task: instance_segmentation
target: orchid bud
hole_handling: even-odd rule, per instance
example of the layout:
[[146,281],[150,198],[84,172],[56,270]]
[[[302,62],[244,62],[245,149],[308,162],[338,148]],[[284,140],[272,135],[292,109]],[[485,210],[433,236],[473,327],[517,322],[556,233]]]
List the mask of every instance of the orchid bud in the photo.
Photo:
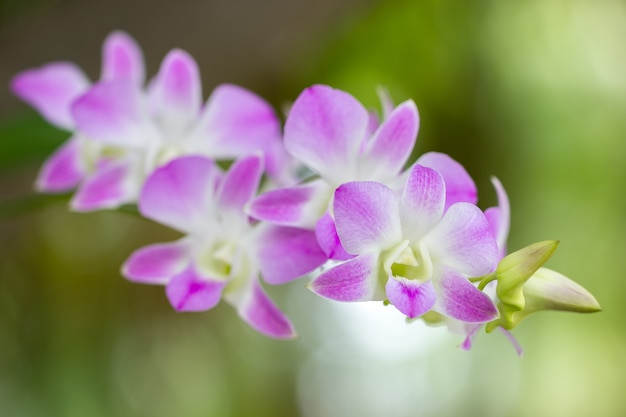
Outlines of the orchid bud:
[[585,313],[600,311],[601,307],[591,293],[581,286],[558,272],[540,266],[554,253],[558,241],[545,241],[530,245],[504,258],[497,267],[496,274],[498,283],[497,292],[499,299],[498,307],[501,313],[500,318],[487,324],[486,329],[488,333],[498,326],[509,329],[516,327],[523,318],[536,311],[549,310],[567,311]]
[[525,303],[523,288],[525,284],[529,279],[550,257],[558,245],[558,241],[545,241],[532,244],[524,248],[510,254],[503,258],[496,269],[497,285],[496,293],[500,301],[501,320],[506,324],[504,327],[509,328],[513,320],[513,314],[524,309]]
[[536,311],[547,310],[568,311],[582,313],[589,313],[601,311],[601,308],[598,302],[592,294],[582,286],[559,273],[553,270],[546,268],[540,268],[527,282],[524,286],[523,291],[526,302],[526,307],[515,316],[518,320]]

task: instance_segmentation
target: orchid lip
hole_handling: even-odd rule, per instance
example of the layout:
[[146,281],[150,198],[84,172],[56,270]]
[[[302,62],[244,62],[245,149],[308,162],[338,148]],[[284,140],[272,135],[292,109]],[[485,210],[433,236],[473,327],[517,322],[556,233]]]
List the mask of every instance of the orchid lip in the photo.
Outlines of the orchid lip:
[[412,280],[417,280],[421,282],[425,282],[431,279],[433,275],[433,265],[427,248],[422,244],[410,245],[408,240],[406,240],[392,249],[383,258],[383,264],[386,271],[390,272],[390,276]]
[[396,260],[409,245],[409,240],[404,240],[399,244],[387,251],[382,252],[381,257],[384,270],[389,276],[392,271],[392,267]]
[[427,249],[424,245],[418,244],[417,246],[417,250],[411,246],[407,246],[400,254],[396,261],[391,265],[391,269],[393,276],[406,278],[412,280],[417,280],[423,282],[430,280],[433,274],[433,266]]

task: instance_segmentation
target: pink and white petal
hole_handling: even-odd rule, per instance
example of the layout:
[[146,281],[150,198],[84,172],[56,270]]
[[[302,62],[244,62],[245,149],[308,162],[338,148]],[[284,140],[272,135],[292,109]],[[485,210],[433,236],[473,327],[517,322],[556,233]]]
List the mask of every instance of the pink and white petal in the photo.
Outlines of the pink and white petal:
[[410,156],[416,140],[419,124],[419,119],[416,104],[410,99],[398,106],[379,127],[369,143],[366,153],[367,165],[370,169],[367,174],[372,178],[386,179],[395,177],[402,169]]
[[263,99],[250,91],[238,86],[229,84],[222,84],[215,89],[209,98],[200,116],[199,121],[187,139],[186,145],[190,151],[197,152],[218,159],[232,159],[258,151],[266,151],[276,137],[280,135],[280,123],[272,107]]
[[137,176],[138,167],[135,159],[123,159],[99,166],[94,173],[86,177],[69,203],[72,210],[82,212],[106,209],[116,208],[124,204],[132,203],[136,202],[139,192],[140,185],[140,180]]
[[373,251],[378,252],[388,249],[403,241],[400,220],[399,203],[393,191],[384,185],[376,182],[350,182],[340,186],[335,192],[334,201],[334,213],[337,232],[343,246],[348,253],[355,255]]
[[186,52],[179,49],[174,49],[167,54],[162,63],[159,72],[151,85],[151,100],[152,110],[161,123],[161,128],[165,130],[165,136],[177,138],[186,131],[199,114],[202,103],[201,81],[197,62]]
[[122,275],[131,281],[140,283],[155,284],[167,284],[172,278],[180,273],[189,265],[191,245],[189,239],[182,239],[174,242],[153,244],[139,249],[133,253],[124,263],[122,267]]
[[317,221],[327,209],[332,196],[332,189],[323,180],[319,179],[302,185],[273,190],[262,194],[251,201],[246,210],[248,214],[256,219],[280,225],[313,229]]
[[367,111],[358,100],[347,93],[324,85],[315,85],[304,90],[294,103],[286,120],[284,137],[286,147],[288,152],[335,185],[339,185],[351,176],[356,167],[354,165],[368,128],[369,116]]
[[95,84],[89,91],[74,102],[72,106],[72,114],[76,122],[77,130],[91,139],[113,145],[136,148],[144,148],[159,138],[159,134],[148,115],[146,100],[138,86],[127,80],[116,80]]
[[74,189],[81,181],[85,175],[85,170],[81,160],[80,149],[80,141],[78,137],[72,137],[54,152],[44,163],[39,172],[36,182],[36,187],[38,191],[47,192],[65,192]]
[[484,214],[489,224],[493,234],[497,241],[498,232],[501,221],[501,212],[500,207],[496,206],[497,207],[491,207],[485,210]]
[[479,276],[489,272],[498,261],[498,248],[489,224],[482,211],[472,204],[460,202],[450,207],[441,221],[422,241],[429,251],[434,263],[447,266],[469,276]]
[[442,314],[467,323],[482,323],[494,320],[498,317],[498,309],[488,295],[478,289],[465,277],[449,269],[444,269],[438,272],[439,276],[433,278],[439,297],[437,308]]
[[308,288],[318,295],[333,300],[346,302],[380,300],[385,299],[385,293],[379,278],[380,272],[379,257],[379,253],[366,253],[358,256],[334,267],[326,271],[315,278],[308,284]]
[[401,200],[401,218],[403,230],[405,234],[411,241],[416,242],[420,241],[423,237],[435,227],[442,218],[444,210],[446,190],[443,178],[438,172],[430,168],[415,164],[409,171],[406,183],[403,190]]
[[140,87],[145,82],[145,69],[142,51],[140,47],[132,37],[123,31],[115,31],[107,36],[103,45],[102,54],[102,64],[101,81],[124,79],[130,80]]
[[219,302],[221,298],[223,289],[226,285],[226,281],[208,279],[198,274],[193,265],[189,265],[184,271],[173,277],[166,287],[166,294],[170,303],[177,311],[186,312],[195,312],[208,310],[216,306]]
[[416,318],[429,311],[435,305],[437,298],[436,293],[430,281],[422,282],[415,280],[411,280],[401,277],[395,277],[391,276],[387,282],[385,289],[387,297],[391,303],[401,312],[410,318]]
[[250,155],[252,156],[243,157],[235,161],[223,178],[220,184],[217,199],[217,206],[221,210],[225,211],[233,210],[238,212],[242,211],[244,207],[256,194],[263,172],[263,158],[259,155]]
[[421,156],[416,163],[437,170],[444,179],[446,190],[446,198],[445,211],[453,204],[457,202],[466,202],[476,204],[477,200],[477,189],[473,180],[462,165],[446,154],[435,152],[430,152]]
[[257,260],[264,280],[271,284],[282,284],[298,278],[312,271],[325,263],[327,258],[317,242],[315,232],[311,230],[263,224],[257,236]]
[[11,81],[11,91],[17,96],[32,106],[50,123],[63,129],[72,130],[75,124],[70,109],[73,101],[89,88],[90,82],[80,68],[70,62],[58,62],[48,64],[39,68],[24,71],[16,75]]
[[500,256],[498,257],[502,258],[506,255],[507,247],[506,243],[508,238],[510,223],[510,206],[508,196],[501,183],[496,177],[492,177],[492,184],[496,190],[498,201],[498,206],[489,208],[485,211],[485,215],[490,225],[496,239],[498,245]]
[[328,212],[322,216],[316,224],[315,233],[319,245],[329,259],[338,260],[348,260],[355,256],[347,253],[342,245],[337,232],[335,222],[331,215]]
[[203,230],[211,214],[216,179],[220,175],[219,170],[212,161],[206,158],[197,156],[189,156],[176,159],[165,165],[156,169],[145,182],[139,198],[139,211],[146,217],[178,230],[189,234]]
[[[486,218],[490,225],[492,232],[495,236],[498,247],[498,260],[502,259],[507,255],[506,237],[502,238],[500,234],[499,235],[500,226],[503,222],[502,218],[503,214],[500,207],[492,207],[487,209],[484,213]],[[497,266],[498,265],[494,265],[494,271]]]
[[247,284],[235,294],[226,294],[226,300],[237,309],[239,316],[257,331],[267,336],[279,339],[292,339],[296,337],[296,334],[292,324],[286,316],[267,295],[256,277],[250,277]]

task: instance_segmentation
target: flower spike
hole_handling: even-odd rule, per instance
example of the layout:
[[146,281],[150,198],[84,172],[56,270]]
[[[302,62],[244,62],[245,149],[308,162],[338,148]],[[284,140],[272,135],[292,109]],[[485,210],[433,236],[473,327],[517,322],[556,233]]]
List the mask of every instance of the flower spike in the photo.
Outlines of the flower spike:
[[342,302],[377,301],[392,305],[410,321],[420,319],[429,324],[444,324],[465,337],[460,348],[468,350],[480,329],[503,331],[521,355],[522,349],[509,331],[527,316],[539,311],[554,310],[587,313],[600,311],[600,305],[589,291],[558,272],[542,267],[558,246],[558,241],[537,242],[506,256],[510,219],[510,201],[499,179],[491,178],[499,204],[484,211],[478,207],[477,185],[462,165],[444,153],[429,152],[409,162],[421,122],[416,104],[410,99],[394,106],[386,90],[379,89],[383,112],[368,111],[352,94],[322,84],[305,88],[287,112],[283,135],[275,111],[262,97],[233,84],[220,84],[203,104],[201,71],[192,55],[175,48],[163,58],[157,74],[147,82],[141,47],[127,34],[118,30],[107,37],[102,48],[101,78],[93,84],[74,63],[55,62],[17,74],[10,83],[13,93],[36,109],[51,124],[72,133],[69,138],[42,166],[36,182],[38,191],[61,192],[76,189],[69,206],[76,211],[111,209],[135,202],[141,215],[184,234],[178,241],[148,245],[131,254],[121,268],[122,275],[132,282],[165,286],[166,299],[177,312],[199,312],[214,308],[223,298],[251,328],[270,337],[289,340],[295,337],[294,325],[265,292],[264,285],[281,285],[311,273],[313,277],[306,287],[319,296]]

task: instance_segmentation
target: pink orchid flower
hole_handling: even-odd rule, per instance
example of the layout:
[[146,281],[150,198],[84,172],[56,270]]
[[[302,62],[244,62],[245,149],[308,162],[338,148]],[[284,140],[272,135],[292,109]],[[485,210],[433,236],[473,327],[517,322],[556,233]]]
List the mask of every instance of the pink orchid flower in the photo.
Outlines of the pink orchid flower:
[[133,282],[165,285],[167,297],[177,311],[203,311],[213,308],[222,297],[235,307],[241,317],[256,330],[271,337],[290,338],[295,336],[292,324],[265,293],[259,281],[260,273],[269,284],[280,284],[290,281],[315,269],[326,261],[326,257],[317,244],[314,233],[308,230],[252,223],[242,209],[256,193],[263,171],[263,159],[256,154],[237,160],[225,174],[211,160],[197,156],[178,158],[155,170],[147,180],[139,200],[139,208],[142,215],[184,233],[184,237],[175,242],[155,244],[140,249],[131,255],[122,268],[123,275]]
[[415,164],[411,169],[400,199],[392,189],[378,182],[353,182],[341,185],[335,193],[333,206],[338,235],[346,251],[356,257],[317,276],[310,284],[310,289],[321,296],[340,301],[387,300],[410,318],[418,317],[432,310],[464,322],[481,323],[492,320],[498,316],[498,312],[490,297],[475,287],[467,278],[484,274],[492,270],[497,261],[498,249],[488,221],[481,210],[474,205],[466,202],[455,203],[445,210],[446,193],[444,180],[436,170]]
[[[65,192],[76,188],[89,174],[95,170],[103,151],[102,146],[89,140],[78,132],[70,110],[74,101],[88,90],[91,83],[81,69],[71,62],[54,62],[38,68],[24,71],[14,77],[11,82],[11,89],[13,93],[36,109],[48,122],[55,126],[72,133],[71,137],[45,161],[38,175],[36,182],[37,189],[44,192]],[[124,80],[138,86],[144,83],[144,70],[143,57],[140,49],[134,40],[124,32],[117,31],[110,34],[103,43],[101,80]]]
[[167,54],[156,77],[150,82],[146,91],[139,86],[123,80],[109,80],[97,84],[73,103],[72,114],[80,132],[96,142],[124,149],[124,154],[94,174],[72,201],[72,208],[81,211],[116,207],[122,204],[136,202],[144,180],[155,168],[178,156],[187,155],[201,155],[218,159],[232,159],[257,151],[267,152],[280,138],[280,125],[270,105],[255,94],[238,86],[225,84],[218,86],[203,107],[200,74],[197,64],[191,56],[182,50],[176,49]]
[[359,180],[373,180],[385,183],[395,180],[409,157],[416,139],[419,122],[416,105],[410,100],[399,105],[378,128],[372,136],[371,131],[371,118],[366,108],[348,93],[322,85],[315,85],[304,90],[296,100],[290,110],[285,124],[284,143],[288,153],[318,174],[320,178],[298,186],[284,188],[268,192],[255,199],[249,208],[249,214],[258,219],[284,225],[314,228],[316,223],[328,209],[334,190],[344,182]]

